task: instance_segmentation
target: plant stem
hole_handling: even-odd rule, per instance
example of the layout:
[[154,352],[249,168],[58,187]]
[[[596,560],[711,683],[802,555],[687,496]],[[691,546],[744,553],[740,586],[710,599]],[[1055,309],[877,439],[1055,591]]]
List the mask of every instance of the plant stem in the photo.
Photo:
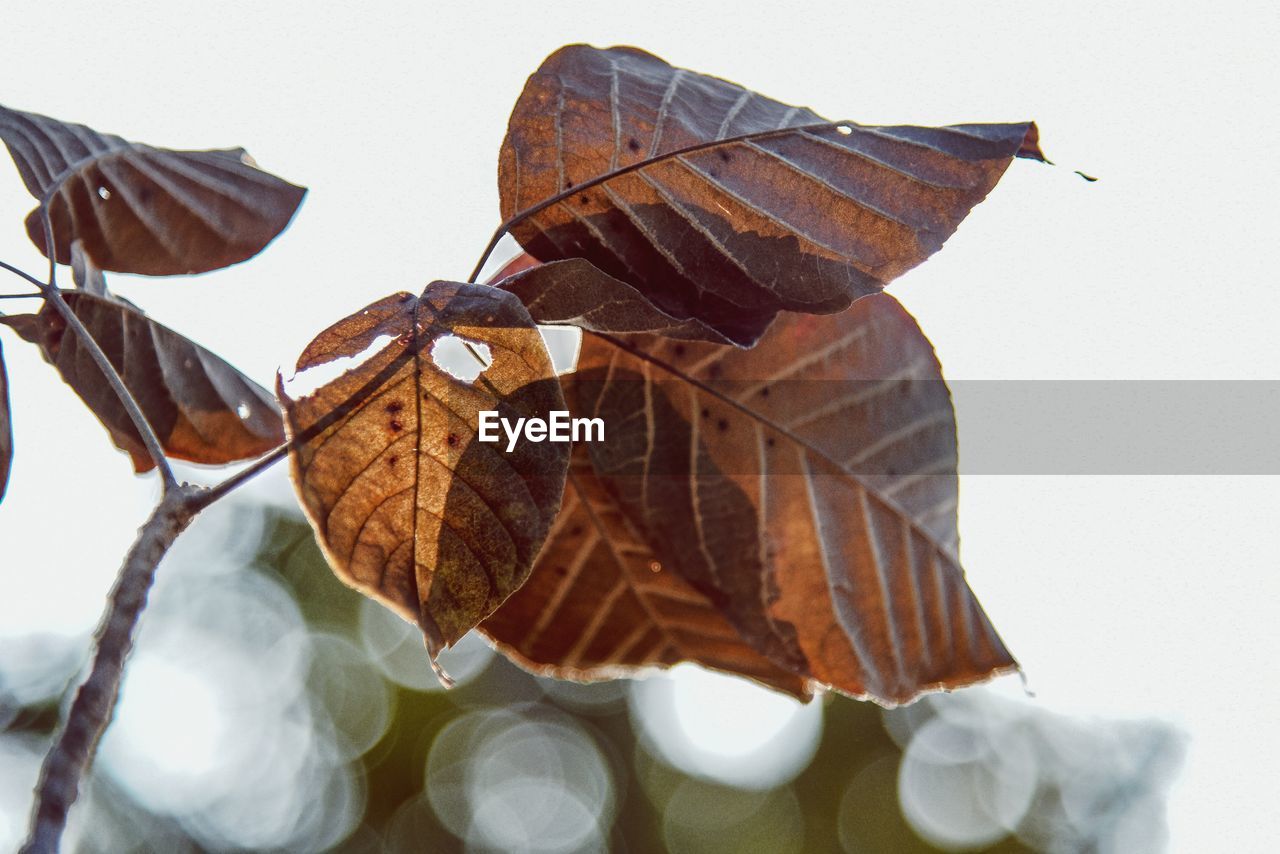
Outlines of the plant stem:
[[43,291],[47,283],[42,282],[37,278],[15,266],[0,260],[0,268],[20,277],[32,284]]
[[143,444],[162,477],[164,492],[168,494],[178,488],[178,484],[159,440],[134,397],[107,356],[91,333],[62,297],[62,291],[53,284],[45,288],[46,299],[59,313],[95,363],[118,398],[138,433]]
[[166,493],[140,530],[137,538],[126,556],[95,636],[95,650],[91,671],[77,691],[64,725],[42,766],[31,818],[30,834],[20,854],[52,854],[58,850],[68,813],[78,794],[79,784],[92,759],[98,742],[114,711],[127,655],[131,648],[136,625],[146,602],[159,562],[197,512],[194,499],[200,494],[191,487],[179,487]]
[[240,471],[217,484],[202,491],[192,499],[193,505],[197,510],[201,510],[213,503],[286,457],[291,443],[285,442]]

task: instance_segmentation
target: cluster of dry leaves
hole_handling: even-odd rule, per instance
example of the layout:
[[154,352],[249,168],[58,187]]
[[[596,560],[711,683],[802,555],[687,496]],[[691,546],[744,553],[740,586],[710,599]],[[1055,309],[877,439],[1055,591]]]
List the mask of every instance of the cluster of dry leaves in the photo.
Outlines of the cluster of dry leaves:
[[[258,169],[244,151],[161,150],[37,115],[0,108],[0,133],[38,206],[26,223],[34,243],[76,273],[65,299],[120,374],[169,456],[210,465],[258,457],[287,440],[297,493],[337,574],[422,628],[431,658],[477,626],[508,656],[539,672],[595,680],[686,660],[733,672],[803,698],[823,687],[893,705],[926,691],[969,684],[1017,666],[969,589],[957,559],[955,426],[950,399],[929,341],[883,286],[937,250],[1018,156],[1041,160],[1033,123],[932,128],[835,123],[716,78],[678,69],[638,49],[574,46],[560,49],[530,78],[512,114],[498,165],[504,227],[526,251],[488,284],[442,281],[380,300],[322,331],[297,360],[298,373],[357,356],[360,362],[306,396],[270,395],[222,360],[108,291],[101,270],[169,276],[211,270],[253,257],[288,224],[306,192]],[[124,408],[61,315],[47,305],[38,314],[0,317],[43,353],[143,472],[152,464]],[[554,409],[605,420],[604,442],[519,444],[513,450],[476,440],[479,411],[544,419]],[[576,370],[557,377],[537,325],[572,325],[585,331]],[[432,350],[446,337],[465,340],[485,369],[469,383],[438,366]],[[12,452],[3,367],[0,363],[0,492]]]

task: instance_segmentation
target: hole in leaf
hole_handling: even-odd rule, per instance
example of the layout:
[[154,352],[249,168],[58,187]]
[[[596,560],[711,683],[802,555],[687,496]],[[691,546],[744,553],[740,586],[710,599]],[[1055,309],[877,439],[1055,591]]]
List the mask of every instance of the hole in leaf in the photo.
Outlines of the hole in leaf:
[[492,356],[489,347],[481,343],[468,341],[454,336],[444,336],[437,340],[431,349],[431,357],[438,367],[463,382],[471,383],[492,364]]
[[110,199],[112,195],[111,191],[107,187],[103,186],[98,186],[97,193],[101,199],[106,200]]
[[836,126],[837,132],[843,135],[850,135],[852,132],[852,128],[848,125],[841,124]]
[[246,420],[250,417],[251,411],[249,407],[246,403],[242,402],[236,406],[236,411],[241,420]]
[[378,337],[360,353],[349,357],[342,357],[310,367],[298,373],[293,377],[285,381],[285,391],[292,398],[296,400],[314,393],[318,389],[337,379],[345,373],[363,363],[380,351],[394,340],[393,336],[383,334]]

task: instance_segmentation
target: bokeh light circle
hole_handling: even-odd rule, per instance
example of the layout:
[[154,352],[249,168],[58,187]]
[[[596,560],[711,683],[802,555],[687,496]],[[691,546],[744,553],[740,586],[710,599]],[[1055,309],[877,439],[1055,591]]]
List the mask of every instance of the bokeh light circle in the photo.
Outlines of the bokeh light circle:
[[739,678],[706,670],[683,663],[664,673],[633,683],[631,698],[632,717],[647,749],[669,764],[693,776],[745,789],[768,789],[786,784],[811,762],[822,733],[823,711],[820,700],[806,704]]
[[513,709],[490,709],[471,711],[447,723],[434,739],[427,760],[426,795],[438,819],[455,835],[464,838],[473,850],[572,852],[596,847],[614,818],[616,799],[613,772],[592,736],[570,717],[544,704],[534,704]]

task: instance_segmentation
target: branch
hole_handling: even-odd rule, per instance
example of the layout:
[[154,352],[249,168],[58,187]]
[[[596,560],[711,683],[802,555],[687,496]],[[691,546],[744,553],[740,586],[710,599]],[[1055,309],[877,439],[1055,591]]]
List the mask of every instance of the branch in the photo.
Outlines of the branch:
[[197,512],[194,500],[199,493],[187,486],[165,492],[159,504],[145,523],[125,559],[109,598],[108,605],[95,634],[95,651],[91,672],[77,691],[64,726],[42,766],[31,817],[30,834],[19,854],[51,854],[58,851],[69,810],[78,795],[79,784],[93,757],[99,739],[112,716],[121,683],[126,656],[131,649],[135,628],[146,602],[159,562]]

